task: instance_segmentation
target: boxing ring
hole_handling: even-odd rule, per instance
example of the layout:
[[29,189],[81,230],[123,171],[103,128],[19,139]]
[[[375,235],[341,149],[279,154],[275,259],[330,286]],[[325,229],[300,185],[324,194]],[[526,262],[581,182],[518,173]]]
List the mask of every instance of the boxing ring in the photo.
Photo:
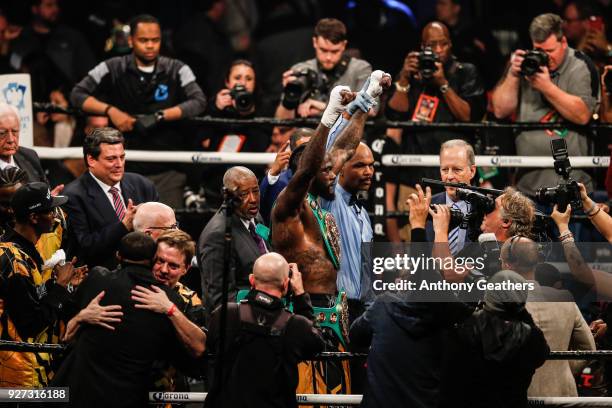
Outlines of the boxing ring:
[[[192,151],[156,151],[126,150],[126,160],[163,163],[221,164],[266,165],[274,161],[276,153],[227,153]],[[537,123],[500,123],[492,122],[470,123],[424,123],[389,121],[367,121],[366,126],[379,129],[392,128],[410,129],[414,131],[435,128],[453,129],[478,133],[484,130],[503,129],[514,131],[540,129],[569,129],[581,130],[590,135],[596,135],[599,130],[607,130],[612,132],[612,124],[589,125],[583,126],[558,123],[547,124]],[[382,232],[381,220],[385,218],[383,171],[384,167],[413,167],[420,166],[435,167],[439,165],[439,155],[382,155],[385,136],[381,136],[370,143],[377,164],[373,181],[374,205],[373,224],[379,224],[380,228],[374,227],[375,233]],[[553,158],[549,156],[526,156],[476,155],[476,165],[480,167],[545,168],[553,168]],[[566,407],[612,407],[612,397],[549,397],[545,398],[529,398],[529,406]],[[205,124],[238,124],[258,126],[264,125],[283,126],[305,126],[316,127],[320,121],[316,119],[303,119],[283,120],[271,118],[257,118],[242,120],[201,117],[192,120]],[[296,399],[299,405],[329,405],[358,406],[362,400],[362,395],[302,394],[297,394]],[[149,392],[149,403],[202,403],[206,397],[205,392]],[[599,350],[597,351],[551,351],[548,360],[559,360],[612,359],[612,350]],[[19,352],[61,352],[67,347],[61,344],[38,344],[4,341],[0,341],[0,350],[7,350]],[[34,147],[41,159],[83,159],[82,148],[56,148]],[[607,168],[611,162],[608,152],[596,152],[604,155],[570,157],[573,168]],[[366,359],[368,354],[337,352],[320,353],[315,359],[322,360]],[[68,110],[49,104],[34,103],[34,110],[52,113],[83,114],[74,110]]]

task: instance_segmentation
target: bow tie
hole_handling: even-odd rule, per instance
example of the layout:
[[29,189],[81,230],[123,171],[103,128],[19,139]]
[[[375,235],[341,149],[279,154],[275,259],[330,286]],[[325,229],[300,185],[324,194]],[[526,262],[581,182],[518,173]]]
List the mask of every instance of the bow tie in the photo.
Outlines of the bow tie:
[[363,198],[358,195],[351,195],[350,199],[349,200],[349,207],[354,206],[356,206],[358,210],[361,210],[364,206],[364,202]]

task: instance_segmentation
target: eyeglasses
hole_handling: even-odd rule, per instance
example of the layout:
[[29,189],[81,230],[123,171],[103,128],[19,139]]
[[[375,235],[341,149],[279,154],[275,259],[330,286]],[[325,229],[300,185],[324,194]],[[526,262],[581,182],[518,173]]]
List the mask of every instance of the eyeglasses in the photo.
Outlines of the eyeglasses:
[[175,230],[179,229],[179,224],[178,222],[170,226],[156,227],[152,226],[147,228],[147,229],[154,230]]
[[0,129],[0,139],[2,139],[6,138],[9,134],[9,132],[13,134],[14,136],[18,137],[20,132],[20,130],[18,129]]

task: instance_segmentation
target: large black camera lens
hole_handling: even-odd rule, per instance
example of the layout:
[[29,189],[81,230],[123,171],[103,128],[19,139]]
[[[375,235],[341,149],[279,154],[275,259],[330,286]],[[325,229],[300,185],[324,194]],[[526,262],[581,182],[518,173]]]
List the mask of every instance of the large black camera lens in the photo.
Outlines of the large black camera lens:
[[530,50],[524,55],[524,59],[521,65],[521,75],[526,76],[530,76],[540,71],[540,67],[548,65],[548,55],[544,52],[538,49]]
[[243,85],[238,84],[230,91],[230,95],[235,102],[235,106],[237,111],[242,113],[245,112],[249,112],[253,108],[254,104],[254,99],[253,94],[247,91]]
[[437,69],[436,64],[439,60],[438,56],[430,47],[426,47],[419,53],[418,57],[419,71],[423,79],[427,80],[432,78]]
[[307,68],[294,72],[296,79],[287,83],[283,92],[282,105],[287,109],[292,110],[297,108],[300,103],[307,99],[313,89],[316,87],[318,76],[317,72]]

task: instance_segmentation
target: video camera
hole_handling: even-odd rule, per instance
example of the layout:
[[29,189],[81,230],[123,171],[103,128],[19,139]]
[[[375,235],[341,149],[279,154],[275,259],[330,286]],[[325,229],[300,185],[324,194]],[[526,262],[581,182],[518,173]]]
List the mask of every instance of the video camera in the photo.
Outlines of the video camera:
[[248,112],[253,108],[254,104],[254,98],[252,93],[246,90],[245,86],[240,84],[236,84],[230,91],[230,97],[234,100],[236,109],[239,113],[243,113]]
[[293,75],[297,78],[287,83],[283,91],[282,104],[286,109],[292,110],[297,108],[299,104],[306,100],[310,96],[312,92],[316,90],[320,87],[321,79],[316,71],[308,68],[294,71]]
[[418,66],[419,72],[421,76],[424,80],[428,80],[432,78],[437,69],[436,63],[440,62],[439,57],[430,47],[425,47],[418,55]]
[[[454,228],[461,225],[463,221],[464,217],[464,215],[462,211],[458,209],[454,208],[450,208],[451,218],[450,217],[449,230],[455,229]],[[430,210],[431,208],[434,212],[438,212],[433,204],[430,204]],[[427,215],[427,219],[431,219],[431,215]]]
[[541,204],[557,204],[559,212],[565,212],[568,204],[571,204],[573,210],[582,208],[582,201],[579,187],[577,182],[570,177],[572,169],[569,158],[566,141],[561,138],[551,140],[551,148],[554,161],[554,168],[556,173],[562,177],[562,179],[557,186],[553,187],[539,189],[536,193],[536,200]]
[[495,200],[490,196],[499,196],[504,192],[500,190],[470,186],[464,183],[458,183],[444,182],[427,178],[423,178],[421,182],[426,185],[433,185],[447,187],[454,187],[458,189],[456,193],[458,198],[467,202],[471,205],[468,213],[463,215],[459,227],[468,230],[468,236],[471,241],[476,242],[480,231],[480,227],[485,214],[492,212],[495,208]]
[[536,49],[532,50],[528,50],[525,54],[522,61],[520,71],[521,75],[526,76],[530,76],[540,71],[540,67],[548,65],[549,59],[548,55],[540,49]]

